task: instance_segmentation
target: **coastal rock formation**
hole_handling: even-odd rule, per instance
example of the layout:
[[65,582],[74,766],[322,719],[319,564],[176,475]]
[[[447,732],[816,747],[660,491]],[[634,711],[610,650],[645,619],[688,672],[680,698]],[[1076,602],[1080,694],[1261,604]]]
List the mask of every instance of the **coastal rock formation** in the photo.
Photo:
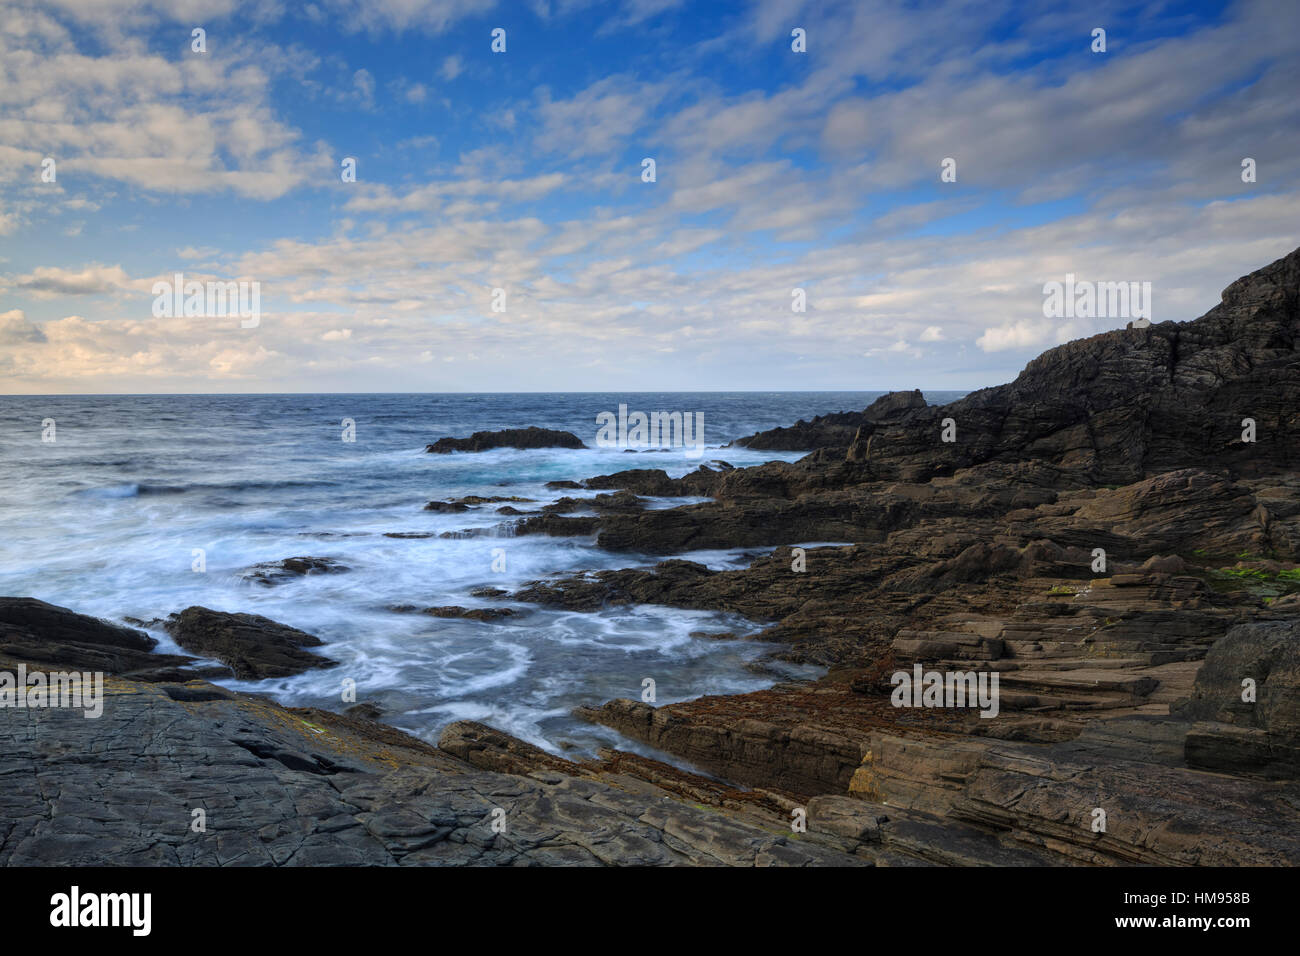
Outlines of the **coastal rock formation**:
[[586,447],[580,438],[566,431],[539,428],[534,426],[527,428],[475,432],[468,438],[444,437],[426,447],[426,452],[444,454],[455,452],[476,452],[505,447],[520,449],[531,449],[553,447],[576,449]]
[[[1300,721],[1296,715],[1300,606],[1300,481],[1294,477],[1300,392],[1300,255],[1300,251],[1228,286],[1221,304],[1196,322],[1117,330],[1050,350],[1013,382],[941,407],[888,396],[888,413],[847,413],[752,437],[749,447],[811,447],[803,460],[680,478],[639,470],[586,480],[585,487],[711,499],[675,508],[599,515],[569,533],[595,534],[602,548],[668,555],[696,549],[771,548],[740,570],[715,571],[688,561],[566,575],[532,583],[511,597],[574,610],[594,610],[612,603],[650,603],[742,613],[763,626],[758,638],[785,644],[778,657],[826,665],[826,678],[733,697],[707,697],[659,707],[614,700],[576,712],[728,780],[809,803],[810,819],[875,851],[939,863],[1049,862],[1079,864],[1274,865],[1299,863]],[[997,711],[981,717],[972,707],[897,707],[890,690],[911,670],[997,682]],[[564,534],[566,518],[551,516],[544,533]]]
[[847,451],[848,447],[880,424],[903,419],[911,409],[925,408],[928,404],[919,390],[886,393],[861,412],[846,412],[817,416],[810,422],[801,420],[792,426],[775,428],[736,440],[731,444],[756,450],[811,451],[817,449],[829,449],[832,453]]
[[303,648],[320,646],[324,643],[313,635],[258,615],[217,611],[199,606],[192,606],[168,618],[163,627],[181,647],[201,656],[214,658],[229,666],[235,677],[242,680],[252,680],[293,675],[311,669],[337,666],[336,662],[309,652]]
[[[1051,349],[1031,362],[1013,383],[976,392],[947,406],[916,409],[900,421],[875,428],[853,444],[848,457],[882,479],[922,480],[983,462],[1040,459],[1084,474],[1097,483],[1129,483],[1155,472],[1203,466],[1210,461],[1233,475],[1257,475],[1300,462],[1300,379],[1297,375],[1295,348],[1300,327],[1300,250],[1228,285],[1219,304],[1198,320],[1107,332]],[[956,441],[941,441],[945,418],[956,424]],[[1255,422],[1255,441],[1243,441],[1244,420]]]

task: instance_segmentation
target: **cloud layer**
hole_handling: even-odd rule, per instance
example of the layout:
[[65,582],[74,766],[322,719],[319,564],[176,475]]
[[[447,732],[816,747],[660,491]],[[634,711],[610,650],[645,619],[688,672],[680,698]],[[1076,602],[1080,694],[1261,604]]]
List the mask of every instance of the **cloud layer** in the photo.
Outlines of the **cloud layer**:
[[[1007,379],[1044,346],[1124,324],[1125,318],[1054,319],[1043,316],[1043,284],[1072,274],[1086,280],[1151,282],[1155,320],[1193,318],[1214,304],[1223,285],[1300,245],[1299,11],[1245,2],[1216,17],[1152,16],[1118,5],[1081,17],[1006,4],[860,5],[764,0],[706,20],[675,3],[541,3],[526,11],[448,1],[323,4],[317,21],[268,3],[112,4],[66,2],[0,7],[0,348],[6,391],[422,390],[975,387]],[[187,279],[260,282],[262,319],[253,329],[225,317],[154,318],[151,287],[180,271]],[[609,60],[584,72],[559,55],[557,36]],[[512,37],[507,54],[490,53],[487,32],[503,23]],[[407,42],[423,56],[383,59],[372,50]],[[189,27],[205,23],[211,52],[193,53]],[[1108,52],[1091,52],[1091,29],[1108,24]],[[790,51],[791,27],[806,29],[808,53]],[[357,182],[341,181],[342,158],[357,158]],[[41,181],[44,158],[57,160],[57,181]],[[1254,160],[1257,181],[1242,182],[1242,161]],[[954,160],[956,181],[941,181],[943,160]]]

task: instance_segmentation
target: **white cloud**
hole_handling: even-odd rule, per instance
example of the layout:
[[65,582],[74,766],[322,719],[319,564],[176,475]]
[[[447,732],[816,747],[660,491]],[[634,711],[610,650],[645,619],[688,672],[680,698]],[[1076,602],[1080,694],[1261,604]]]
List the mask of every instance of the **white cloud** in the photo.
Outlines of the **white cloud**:
[[[297,69],[298,59],[273,46],[227,37],[220,57],[176,52],[169,57],[144,51],[138,42],[120,41],[112,32],[102,35],[94,56],[82,51],[68,33],[0,30],[0,139],[25,166],[35,166],[44,155],[58,158],[59,181],[96,176],[159,192],[209,192],[225,190],[257,198],[273,198],[296,188],[319,170],[320,148],[304,149],[297,131],[281,121],[267,102],[272,71]],[[111,16],[117,8],[107,4],[68,4],[68,9],[83,17]]]
[[[49,18],[32,18],[27,34],[1,33],[0,144],[1,227],[19,232],[88,198],[62,193],[90,173],[126,184],[125,199],[168,200],[175,194],[222,192],[257,225],[247,246],[179,250],[224,277],[255,276],[276,294],[258,330],[148,318],[148,280],[89,252],[9,269],[0,286],[27,309],[0,326],[16,343],[5,376],[32,390],[133,382],[187,388],[207,379],[263,388],[298,381],[322,387],[424,387],[416,365],[437,360],[449,387],[564,387],[581,368],[584,387],[687,387],[787,380],[926,386],[969,347],[956,387],[1006,379],[1034,352],[1066,336],[1091,334],[1107,324],[1043,321],[1041,283],[1065,275],[1153,282],[1157,320],[1195,317],[1216,302],[1221,287],[1300,244],[1300,110],[1294,97],[1294,14],[1247,4],[1191,35],[1161,38],[1093,70],[1050,59],[1034,70],[997,68],[1075,21],[1063,15],[1024,18],[1006,39],[974,51],[951,38],[986,29],[984,7],[941,1],[928,16],[898,4],[830,5],[762,0],[695,46],[678,50],[652,78],[632,70],[576,90],[523,92],[478,118],[484,139],[444,138],[459,155],[440,159],[432,135],[395,142],[424,175],[338,187],[337,160],[275,110],[267,88],[288,67],[251,39],[222,38],[222,58],[179,59],[113,40],[91,57]],[[321,15],[356,14],[341,29],[437,31],[475,13],[470,4],[415,1],[362,5],[328,0]],[[809,28],[810,55],[769,89],[739,90],[716,78],[728,61],[786,47],[793,17]],[[334,187],[318,204],[348,216],[314,230],[293,216],[277,236],[278,196],[322,180]],[[334,84],[317,92],[332,107],[351,94],[373,102],[375,77],[331,60]],[[46,153],[45,136],[60,153],[60,188],[40,194],[10,186]],[[959,158],[959,187],[898,206],[906,187],[935,188],[939,157]],[[107,293],[90,319],[41,311],[51,299]],[[1252,191],[1235,181],[1239,155],[1258,152],[1266,178]],[[465,63],[458,55],[429,58],[434,83],[464,75]],[[123,264],[166,274],[176,263],[150,260],[147,240]],[[633,155],[659,158],[659,183],[642,189]],[[1047,218],[1021,204],[1065,196],[1077,201]],[[510,290],[509,312],[494,315],[487,304],[494,285]],[[556,0],[547,15],[576,17],[594,5]],[[809,313],[790,313],[790,289],[807,288]],[[96,182],[92,200],[111,209],[113,183]],[[384,81],[399,101],[425,85]],[[695,72],[684,63],[720,56],[720,69]],[[863,382],[863,365],[893,379]]]
[[40,328],[27,320],[25,314],[22,310],[11,310],[0,314],[0,345],[6,345],[10,346],[31,343],[42,343],[47,340]]
[[139,283],[134,283],[120,266],[91,265],[78,270],[55,267],[39,267],[30,274],[16,277],[16,285],[38,297],[94,295],[139,288]]
[[464,67],[462,58],[458,55],[450,55],[443,60],[439,70],[439,74],[444,80],[449,82],[456,79],[463,71]]
[[1054,327],[1047,323],[1022,320],[993,328],[987,328],[976,341],[977,346],[987,352],[1036,347],[1052,340]]

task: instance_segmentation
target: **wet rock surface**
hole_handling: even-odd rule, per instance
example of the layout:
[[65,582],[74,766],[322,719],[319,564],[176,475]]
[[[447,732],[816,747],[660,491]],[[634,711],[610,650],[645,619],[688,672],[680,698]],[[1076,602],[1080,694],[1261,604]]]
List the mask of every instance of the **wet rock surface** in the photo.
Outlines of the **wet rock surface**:
[[193,658],[153,653],[158,642],[142,631],[102,621],[29,597],[0,597],[0,657],[8,657],[53,671],[100,671],[124,674],[146,680],[171,679],[193,662]]
[[304,648],[321,646],[323,642],[315,636],[259,615],[215,611],[201,606],[193,606],[169,617],[163,626],[180,647],[202,656],[214,658],[229,666],[236,679],[247,680],[289,676],[311,669],[334,667],[338,663],[310,652]]
[[332,574],[345,572],[350,569],[333,558],[327,557],[298,556],[284,559],[280,561],[255,565],[246,572],[245,578],[265,586],[279,585],[311,574]]

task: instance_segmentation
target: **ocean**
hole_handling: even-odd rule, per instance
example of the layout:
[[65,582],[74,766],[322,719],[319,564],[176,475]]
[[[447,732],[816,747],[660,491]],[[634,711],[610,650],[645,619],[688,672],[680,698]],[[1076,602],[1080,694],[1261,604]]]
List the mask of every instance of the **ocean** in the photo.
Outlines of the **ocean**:
[[[259,614],[317,635],[340,666],[283,679],[220,682],[235,689],[269,694],[283,704],[341,709],[343,679],[355,680],[357,700],[381,705],[387,722],[431,742],[454,719],[478,719],[554,752],[581,755],[608,744],[646,752],[609,730],[573,720],[571,709],[617,697],[640,699],[644,677],[655,680],[657,703],[756,690],[788,677],[816,676],[814,669],[756,663],[773,645],[702,637],[698,633],[753,634],[763,623],[725,614],[650,606],[613,607],[585,614],[517,604],[515,617],[489,622],[394,612],[392,606],[502,606],[469,596],[477,586],[514,590],[533,580],[580,571],[654,564],[663,557],[601,551],[590,538],[514,537],[494,504],[457,514],[425,512],[426,502],[470,495],[533,498],[514,507],[529,511],[566,495],[581,497],[595,492],[547,490],[546,481],[584,478],[633,467],[662,468],[675,478],[717,458],[738,466],[801,458],[802,452],[760,452],[720,447],[737,437],[823,413],[865,408],[880,392],[676,393],[219,395],[0,397],[0,595],[33,597],[114,621],[163,618],[190,605]],[[704,454],[596,447],[597,416],[622,404],[630,410],[702,413]],[[529,425],[573,431],[590,449],[499,450],[451,455],[426,454],[425,445],[441,437]],[[302,555],[333,558],[351,570],[265,586],[247,578],[251,565]],[[744,567],[753,551],[679,554],[716,568]],[[493,527],[485,537],[441,538],[438,533]],[[152,627],[161,651],[181,652],[162,629]],[[345,418],[354,422],[355,441],[343,441]],[[929,401],[949,401],[962,393],[933,393]],[[385,537],[414,531],[434,537]]]

